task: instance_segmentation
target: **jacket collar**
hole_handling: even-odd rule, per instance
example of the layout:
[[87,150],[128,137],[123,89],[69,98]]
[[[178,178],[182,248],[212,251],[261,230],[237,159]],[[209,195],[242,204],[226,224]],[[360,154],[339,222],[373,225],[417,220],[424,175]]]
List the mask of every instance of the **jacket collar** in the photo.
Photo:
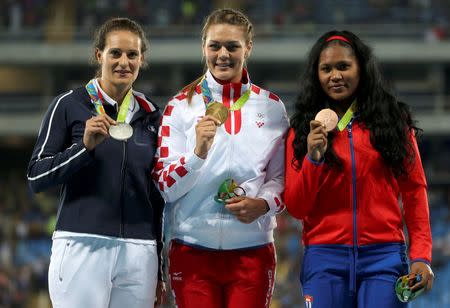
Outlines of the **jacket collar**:
[[[216,80],[208,69],[207,73],[206,71],[205,77],[208,83],[209,88],[213,97],[222,97],[221,101],[230,99],[235,98],[235,99],[239,97],[250,88],[251,84],[249,76],[247,70],[243,69],[242,77],[241,82],[235,83],[221,83]],[[233,89],[233,93],[231,93],[230,89]],[[235,92],[240,92],[237,96]]]
[[[147,113],[153,112],[153,111],[157,110],[156,106],[148,99],[147,99],[143,93],[133,90],[132,91],[134,99],[132,102],[133,104],[132,108],[134,109],[134,104],[138,103],[140,107],[144,109]],[[108,96],[106,92],[104,92],[99,83],[97,79],[94,79],[94,84],[97,88],[101,94],[102,98],[102,101],[112,105],[116,107],[117,109],[117,102],[113,99]]]

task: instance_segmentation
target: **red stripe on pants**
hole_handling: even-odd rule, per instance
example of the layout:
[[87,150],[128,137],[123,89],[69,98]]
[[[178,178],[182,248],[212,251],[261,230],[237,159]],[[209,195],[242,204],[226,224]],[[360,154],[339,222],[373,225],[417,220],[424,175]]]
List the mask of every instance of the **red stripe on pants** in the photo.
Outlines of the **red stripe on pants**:
[[262,247],[248,249],[216,251],[196,248],[172,241],[169,254],[169,270],[171,286],[174,292],[176,303],[179,308],[216,308],[269,307],[274,285],[276,260],[274,244],[270,243]]

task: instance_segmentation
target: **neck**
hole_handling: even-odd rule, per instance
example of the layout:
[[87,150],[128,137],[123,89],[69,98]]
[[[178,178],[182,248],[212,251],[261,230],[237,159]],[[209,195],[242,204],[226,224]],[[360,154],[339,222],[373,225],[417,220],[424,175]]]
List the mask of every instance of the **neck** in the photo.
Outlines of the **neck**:
[[354,100],[352,99],[348,99],[350,100],[338,101],[331,101],[330,104],[333,110],[337,113],[339,117],[343,117],[344,115],[350,107]]
[[124,98],[128,92],[130,88],[131,87],[123,86],[114,86],[100,78],[99,77],[98,81],[102,89],[106,94],[117,102],[119,106],[121,105]]
[[216,81],[220,84],[222,85],[230,83],[238,83],[242,82],[243,73],[242,75],[242,73],[237,76],[229,80],[223,80],[216,77],[212,74],[211,74]]

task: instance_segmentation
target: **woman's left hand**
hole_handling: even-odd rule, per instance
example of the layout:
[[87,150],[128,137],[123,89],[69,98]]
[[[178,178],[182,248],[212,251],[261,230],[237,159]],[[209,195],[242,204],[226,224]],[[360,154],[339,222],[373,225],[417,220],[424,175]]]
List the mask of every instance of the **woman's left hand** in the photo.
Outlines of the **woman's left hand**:
[[411,274],[421,275],[422,279],[418,282],[414,284],[411,288],[413,291],[421,288],[424,287],[426,291],[432,290],[431,289],[433,284],[434,278],[434,274],[430,266],[427,264],[423,262],[414,262],[411,266]]
[[162,305],[166,302],[166,286],[164,281],[160,280],[158,280],[156,291],[156,295],[154,307],[158,307]]
[[269,211],[269,207],[267,203],[264,199],[257,198],[253,198],[242,196],[238,196],[225,200],[226,203],[225,208],[229,211],[240,221],[247,224],[252,222]]

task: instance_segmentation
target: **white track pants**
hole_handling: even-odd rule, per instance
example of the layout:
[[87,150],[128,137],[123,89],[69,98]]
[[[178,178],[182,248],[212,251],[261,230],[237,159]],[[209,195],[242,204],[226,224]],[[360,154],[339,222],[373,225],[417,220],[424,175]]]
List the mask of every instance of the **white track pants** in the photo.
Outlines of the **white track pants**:
[[153,306],[157,281],[158,262],[156,245],[125,242],[121,240],[92,237],[77,237],[56,238],[53,240],[51,260],[49,270],[49,291],[52,302],[54,308],[148,308]]

